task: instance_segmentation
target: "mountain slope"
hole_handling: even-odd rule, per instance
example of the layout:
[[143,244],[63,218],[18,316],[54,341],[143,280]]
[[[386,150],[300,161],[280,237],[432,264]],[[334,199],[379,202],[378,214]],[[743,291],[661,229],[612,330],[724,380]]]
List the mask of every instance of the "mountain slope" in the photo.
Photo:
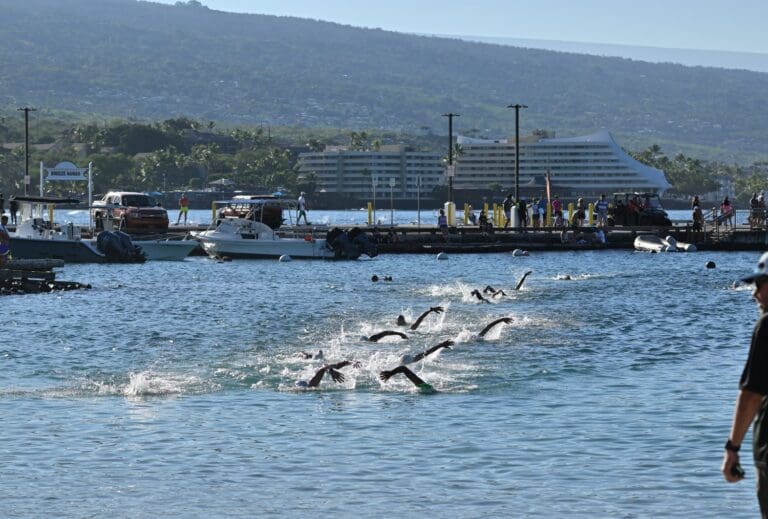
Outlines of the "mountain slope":
[[14,108],[23,104],[141,118],[164,118],[183,115],[233,123],[403,129],[427,127],[445,133],[444,111],[459,112],[457,130],[464,133],[475,127],[494,136],[514,131],[514,116],[505,106],[519,101],[531,107],[521,113],[521,132],[542,126],[563,136],[608,127],[626,146],[665,141],[681,149],[710,145],[726,157],[767,156],[763,137],[768,129],[768,74],[644,62],[408,35],[294,18],[225,13],[188,5],[171,6],[128,0],[29,0],[5,3],[0,21],[0,36],[6,44],[0,47],[0,106]]

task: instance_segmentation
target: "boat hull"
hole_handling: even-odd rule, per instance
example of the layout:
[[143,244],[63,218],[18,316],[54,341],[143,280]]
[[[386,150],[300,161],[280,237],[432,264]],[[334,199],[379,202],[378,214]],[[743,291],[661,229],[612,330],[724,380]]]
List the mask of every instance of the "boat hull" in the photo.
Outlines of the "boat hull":
[[60,259],[67,263],[107,263],[109,259],[92,245],[84,241],[76,240],[58,240],[12,237],[9,245],[11,254],[14,259]]
[[202,247],[209,256],[216,257],[245,258],[278,258],[285,255],[295,258],[310,258],[314,259],[333,258],[335,254],[325,246],[325,240],[320,239],[311,241],[298,239],[289,239],[285,238],[275,240],[253,239],[219,239],[202,235],[197,237]]
[[145,254],[147,261],[183,261],[192,251],[201,245],[195,240],[131,240],[134,244],[139,246]]

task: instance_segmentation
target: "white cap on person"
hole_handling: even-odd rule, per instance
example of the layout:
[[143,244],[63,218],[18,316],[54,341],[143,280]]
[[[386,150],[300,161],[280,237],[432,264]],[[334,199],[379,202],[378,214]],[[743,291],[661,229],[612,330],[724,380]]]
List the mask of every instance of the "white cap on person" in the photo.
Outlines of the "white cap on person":
[[742,282],[748,283],[752,283],[762,279],[768,279],[768,252],[765,252],[760,258],[757,264],[755,269],[752,274],[741,279]]

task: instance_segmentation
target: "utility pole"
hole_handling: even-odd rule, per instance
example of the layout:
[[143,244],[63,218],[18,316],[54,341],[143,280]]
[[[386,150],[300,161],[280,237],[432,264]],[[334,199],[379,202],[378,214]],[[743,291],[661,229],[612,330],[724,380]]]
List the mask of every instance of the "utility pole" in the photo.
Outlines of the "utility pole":
[[29,146],[29,112],[37,110],[29,107],[18,108],[18,111],[23,111],[25,116],[25,167],[24,188],[24,192],[25,196],[28,195],[30,181],[29,170],[29,161],[30,157]]
[[453,202],[453,138],[453,118],[461,116],[459,114],[451,113],[442,114],[442,116],[448,117],[449,128],[448,133],[448,169],[449,191],[449,202]]
[[515,201],[519,203],[519,112],[521,108],[529,108],[525,105],[518,104],[510,105],[506,108],[515,108]]

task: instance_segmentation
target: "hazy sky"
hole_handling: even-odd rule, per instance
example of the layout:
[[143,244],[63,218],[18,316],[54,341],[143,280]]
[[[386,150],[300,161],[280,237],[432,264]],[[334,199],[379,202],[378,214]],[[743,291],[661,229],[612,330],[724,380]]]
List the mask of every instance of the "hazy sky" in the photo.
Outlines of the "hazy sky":
[[[453,35],[522,38],[635,45],[687,49],[725,50],[768,53],[768,0],[490,0],[386,0],[379,2],[358,2],[354,0],[200,0],[205,5],[216,10],[293,16],[323,20],[363,27],[374,27],[401,32]],[[177,0],[152,0],[172,4]]]

